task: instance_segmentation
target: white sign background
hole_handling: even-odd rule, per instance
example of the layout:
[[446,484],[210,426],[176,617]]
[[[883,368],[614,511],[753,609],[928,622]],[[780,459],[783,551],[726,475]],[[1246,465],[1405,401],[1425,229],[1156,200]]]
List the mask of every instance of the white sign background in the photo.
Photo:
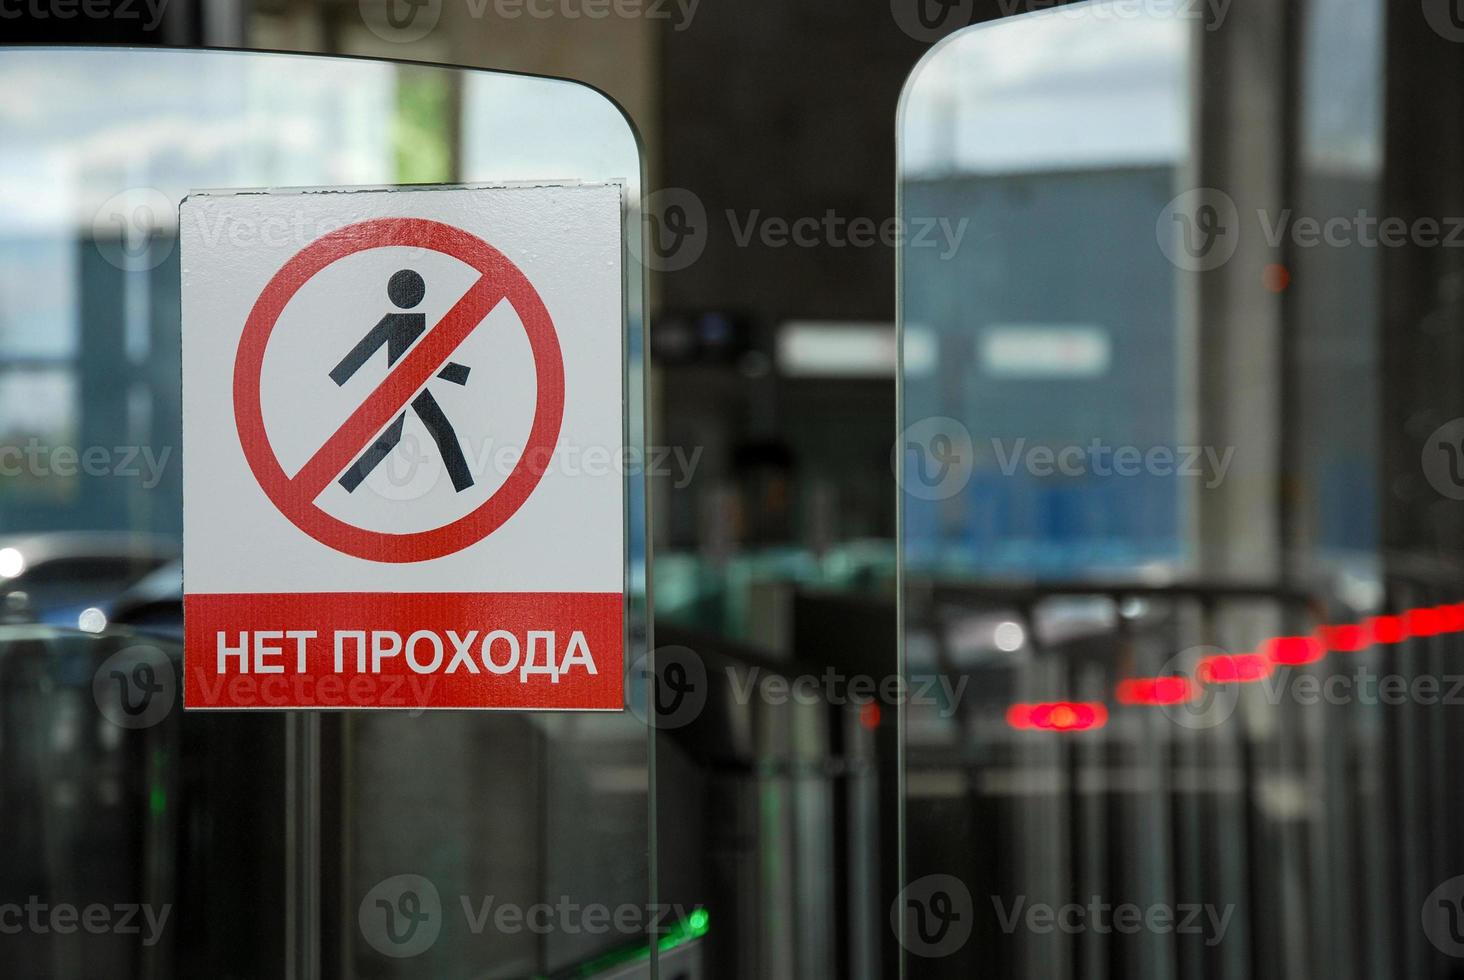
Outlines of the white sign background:
[[[537,184],[443,189],[194,194],[179,211],[182,273],[184,568],[187,593],[354,592],[623,592],[625,570],[623,442],[625,405],[621,186],[617,184]],[[555,327],[564,361],[565,401],[556,457],[520,509],[487,537],[451,555],[416,563],[379,563],[340,553],[299,530],[266,496],[246,462],[233,416],[234,363],[246,318],[269,279],[299,250],[335,228],[376,218],[425,218],[453,225],[488,242],[518,266],[542,298]],[[476,277],[476,271],[451,256],[423,249],[388,246],[349,255],[317,273],[285,306],[266,349],[260,390],[266,432],[286,474],[292,475],[389,372],[385,346],[340,387],[328,373],[393,306],[385,285],[398,269],[415,269],[427,283],[421,311],[430,331]],[[532,424],[536,391],[532,354],[514,307],[502,300],[449,358],[470,368],[466,386],[434,378],[426,385],[453,426],[475,479],[474,487],[455,493],[434,442],[408,406],[401,445],[352,494],[333,481],[315,502],[333,516],[371,530],[400,534],[441,526],[471,511],[505,480]]]

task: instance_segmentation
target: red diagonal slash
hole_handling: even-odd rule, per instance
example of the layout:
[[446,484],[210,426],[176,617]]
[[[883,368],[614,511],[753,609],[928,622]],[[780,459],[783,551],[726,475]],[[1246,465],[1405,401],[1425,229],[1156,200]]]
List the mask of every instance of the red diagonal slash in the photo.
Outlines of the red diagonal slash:
[[290,480],[291,489],[305,500],[314,500],[391,421],[442,366],[467,336],[506,295],[502,289],[485,275],[479,277],[443,318],[408,352],[400,363]]

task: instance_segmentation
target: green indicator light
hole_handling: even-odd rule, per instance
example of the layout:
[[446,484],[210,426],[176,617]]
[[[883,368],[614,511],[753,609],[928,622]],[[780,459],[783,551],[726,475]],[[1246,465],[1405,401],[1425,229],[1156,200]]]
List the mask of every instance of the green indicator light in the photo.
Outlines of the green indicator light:
[[[656,950],[665,953],[705,936],[709,929],[709,914],[704,908],[698,908],[685,919],[674,926],[655,943]],[[611,967],[648,959],[652,948],[648,945],[638,945],[632,947],[607,953],[577,968],[570,976],[581,977],[592,977]]]

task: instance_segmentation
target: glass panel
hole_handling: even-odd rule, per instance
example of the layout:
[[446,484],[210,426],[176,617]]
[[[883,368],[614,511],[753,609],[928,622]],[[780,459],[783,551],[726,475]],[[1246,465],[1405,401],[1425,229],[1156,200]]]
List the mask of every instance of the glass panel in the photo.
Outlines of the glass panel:
[[[580,715],[481,712],[183,715],[178,695],[180,633],[179,200],[198,189],[500,182],[529,179],[625,181],[636,228],[641,166],[635,135],[618,108],[597,92],[567,81],[358,60],[179,50],[0,49],[0,84],[13,95],[0,108],[0,555],[1,820],[12,835],[0,868],[0,928],[13,903],[46,924],[0,940],[0,973],[19,976],[586,976],[647,967],[658,938],[669,948],[690,934],[650,935],[650,750],[646,728],[632,713]],[[642,270],[628,254],[630,445],[641,449]],[[643,492],[629,477],[632,587],[630,663],[645,643]],[[95,904],[143,906],[139,931],[51,926]],[[426,914],[414,941],[388,912]],[[636,912],[593,924],[583,918],[592,906]],[[626,689],[644,702],[644,677],[631,676]]]
[[1457,969],[1464,877],[1456,835],[1459,707],[1451,696],[1463,623],[1459,262],[1441,243],[1459,213],[1458,27],[1437,4],[1410,8],[1369,0],[1240,5],[1112,0],[1063,6],[961,31],[931,50],[906,83],[899,122],[899,193],[905,225],[965,226],[962,248],[944,251],[912,237],[900,247],[902,666],[912,686],[934,677],[954,698],[910,700],[905,710],[905,885],[894,911],[910,977],[1376,977],[1446,975]]
[[[1048,475],[1047,455],[1069,448],[1173,446],[1186,441],[1182,378],[1186,353],[1174,269],[1154,248],[1154,216],[1170,198],[1184,162],[1188,36],[1180,19],[1095,20],[1068,15],[1017,21],[955,38],[929,59],[909,85],[902,122],[902,202],[912,226],[934,220],[965,228],[961,249],[906,247],[902,253],[906,420],[950,419],[964,426],[977,457],[966,473],[948,471],[949,481],[970,475],[958,495],[933,479],[940,473],[910,456],[906,476],[928,477],[931,485],[904,507],[906,555],[924,565],[992,574],[1078,576],[1148,564],[1170,569],[1193,562],[1192,545],[1182,533],[1190,508],[1185,484],[1168,478],[1098,473],[1083,481]],[[1050,464],[1075,469],[1076,455]]]

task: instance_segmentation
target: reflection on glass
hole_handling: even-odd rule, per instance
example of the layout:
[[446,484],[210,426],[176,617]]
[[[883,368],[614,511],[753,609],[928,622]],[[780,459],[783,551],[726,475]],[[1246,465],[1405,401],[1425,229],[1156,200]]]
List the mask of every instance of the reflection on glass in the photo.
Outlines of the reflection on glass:
[[[0,943],[0,974],[147,977],[311,975],[348,976],[530,976],[579,970],[594,962],[645,962],[652,938],[639,929],[533,931],[470,927],[483,904],[647,906],[651,890],[648,838],[650,783],[647,728],[630,713],[577,718],[481,712],[357,716],[183,715],[178,699],[180,471],[178,202],[192,190],[555,179],[624,180],[638,198],[640,162],[634,136],[618,108],[572,82],[361,61],[169,50],[0,49],[0,331],[0,745],[5,746],[0,813],[15,845],[0,866],[0,902],[130,902],[168,909],[169,920],[145,948],[131,935],[32,934]],[[382,953],[374,903],[405,873],[433,882],[445,920],[435,940],[409,960]],[[627,262],[632,336],[641,322],[639,269]],[[317,229],[282,227],[256,230],[310,241]],[[643,524],[632,530],[637,565],[644,554]],[[630,619],[643,634],[645,611],[638,598]]]
[[[905,475],[940,498],[905,506],[905,557],[935,567],[955,565],[1017,575],[1066,576],[1121,570],[1138,564],[1179,565],[1193,557],[1186,533],[1188,502],[1183,482],[1143,472],[1130,458],[1185,443],[1184,337],[1175,271],[1154,246],[1154,217],[1172,197],[1185,158],[1187,34],[1184,20],[1161,15],[1120,21],[1062,14],[1003,23],[1000,40],[980,29],[954,38],[922,66],[906,92],[901,127],[903,209],[909,223],[936,217],[967,225],[964,246],[953,253],[912,245],[903,251],[906,420],[950,418],[965,427],[974,456],[960,474],[941,474],[938,459],[923,460],[906,446]],[[947,496],[937,484],[956,476],[965,484]],[[909,358],[911,343],[939,353]]]
[[1448,112],[1400,95],[1453,59],[1426,21],[1396,22],[1377,0],[1315,0],[1288,8],[1098,1],[1010,19],[959,33],[931,51],[907,82],[899,125],[901,211],[909,224],[928,218],[969,226],[954,256],[909,242],[900,251],[903,668],[913,687],[927,680],[961,695],[906,706],[905,889],[896,910],[910,977],[1232,977],[1448,975],[1462,946],[1446,936],[1459,888],[1453,845],[1414,844],[1460,816],[1438,780],[1452,781],[1455,706],[1426,692],[1448,684],[1464,624],[1456,467],[1460,452],[1457,276],[1427,247],[1379,245],[1377,223],[1445,214],[1457,197],[1457,153],[1433,157],[1437,134],[1458,128]]

